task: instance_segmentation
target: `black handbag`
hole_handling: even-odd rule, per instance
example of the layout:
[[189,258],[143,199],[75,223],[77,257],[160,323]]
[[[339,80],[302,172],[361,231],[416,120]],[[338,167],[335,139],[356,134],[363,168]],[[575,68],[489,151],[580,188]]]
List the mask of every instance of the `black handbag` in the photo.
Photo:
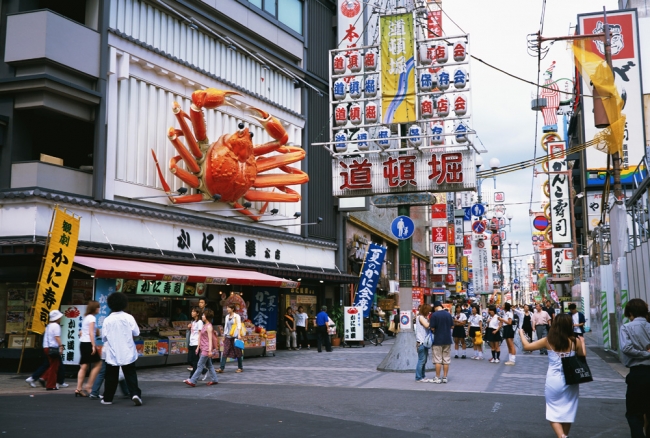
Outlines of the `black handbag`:
[[565,383],[569,385],[585,383],[593,381],[592,374],[584,356],[580,356],[576,355],[565,357],[562,358],[562,365],[565,378]]
[[60,355],[59,348],[60,347],[48,347],[48,355],[51,357],[57,357]]

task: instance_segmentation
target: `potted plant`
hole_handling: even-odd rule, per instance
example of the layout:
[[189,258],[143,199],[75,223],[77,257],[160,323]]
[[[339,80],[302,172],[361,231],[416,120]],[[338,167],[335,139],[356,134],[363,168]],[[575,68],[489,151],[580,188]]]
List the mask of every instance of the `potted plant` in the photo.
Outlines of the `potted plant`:
[[336,347],[340,346],[341,339],[340,337],[344,331],[344,322],[343,307],[337,306],[332,309],[331,318],[335,325],[336,329],[336,333],[332,339],[332,346],[336,346]]

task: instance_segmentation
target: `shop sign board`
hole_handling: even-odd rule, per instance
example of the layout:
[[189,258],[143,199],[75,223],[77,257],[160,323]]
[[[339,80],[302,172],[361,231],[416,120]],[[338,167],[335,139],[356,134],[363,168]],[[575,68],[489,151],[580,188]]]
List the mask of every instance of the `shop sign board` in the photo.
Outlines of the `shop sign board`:
[[552,249],[553,257],[553,265],[552,269],[554,274],[572,274],[573,249],[554,248]]
[[413,122],[417,120],[416,105],[415,73],[414,64],[415,59],[414,36],[414,17],[412,13],[380,16],[381,52],[381,79],[382,101],[381,109],[383,124],[391,124]]
[[276,351],[277,347],[277,332],[275,331],[267,331],[266,336],[265,346],[266,352],[271,352]]
[[380,278],[380,274],[386,253],[386,247],[381,246],[370,242],[361,271],[354,302],[354,306],[363,308],[363,317],[370,317],[370,305],[373,301],[374,294]]
[[464,221],[462,217],[457,217],[454,219],[455,235],[455,240],[454,245],[457,246],[463,246],[464,236],[463,237],[464,229]]
[[448,271],[448,269],[447,258],[432,258],[432,274],[437,275],[446,275]]
[[412,290],[412,308],[414,313],[416,313],[422,303],[424,292],[423,288],[417,287],[413,287]]
[[376,207],[381,208],[394,208],[401,205],[420,206],[428,206],[436,204],[438,200],[434,194],[424,192],[422,193],[407,193],[391,195],[373,196],[371,199],[371,204]]
[[99,303],[99,312],[96,316],[96,327],[100,329],[103,327],[103,323],[105,319],[110,313],[107,303],[107,299],[109,295],[116,291],[116,282],[122,282],[122,280],[96,278],[95,283],[94,300]]
[[452,245],[447,246],[448,255],[447,253],[448,258],[448,262],[449,266],[456,265],[456,247]]
[[476,172],[473,153],[467,150],[461,150],[445,152],[432,152],[426,151],[416,154],[401,154],[396,150],[382,155],[378,154],[347,158],[335,157],[332,161],[333,195],[337,197],[352,197],[399,193],[419,192],[464,191],[474,189],[476,184]]
[[38,285],[31,329],[33,333],[43,334],[46,326],[49,322],[49,315],[50,311],[58,309],[73,263],[78,241],[80,219],[56,207],[54,214],[47,251],[44,261],[40,279]]
[[472,259],[473,279],[475,293],[484,293],[492,290],[492,268],[491,249],[487,245],[479,246],[480,241],[472,241]]
[[433,227],[431,230],[432,242],[437,243],[443,243],[447,241],[447,228],[445,227]]
[[79,334],[82,324],[87,305],[66,305],[61,307],[60,310],[64,315],[61,319],[61,341],[64,348],[61,358],[62,362],[67,365],[78,365],[80,360]]
[[[278,317],[279,291],[275,288],[262,288],[258,287],[253,289],[253,301],[249,309],[249,315],[253,323],[257,326],[262,327],[268,331],[276,330]],[[304,298],[300,296],[296,298]]]
[[178,282],[164,281],[138,280],[136,294],[141,295],[170,296],[182,297],[184,293],[185,283]]
[[364,309],[361,307],[344,307],[344,341],[363,341],[364,332],[363,329],[363,315]]
[[[548,144],[549,160],[550,210],[553,243],[571,243],[572,235],[570,217],[569,198],[570,194],[569,189],[569,179],[565,160],[566,154],[561,152],[565,151],[565,146],[564,142],[551,142]],[[561,154],[550,160],[550,154]]]
[[406,311],[402,310],[401,312],[400,310],[400,329],[403,330],[408,330],[412,329],[412,310],[408,310]]
[[461,271],[461,281],[467,283],[468,281],[468,257],[463,255],[460,259]]

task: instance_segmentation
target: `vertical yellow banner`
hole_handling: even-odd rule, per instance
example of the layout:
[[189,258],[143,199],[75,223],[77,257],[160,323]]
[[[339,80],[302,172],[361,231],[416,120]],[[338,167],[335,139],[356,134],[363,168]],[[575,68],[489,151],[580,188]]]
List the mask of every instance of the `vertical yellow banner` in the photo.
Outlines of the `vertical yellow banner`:
[[78,242],[80,219],[57,208],[55,214],[46,256],[38,286],[31,328],[33,333],[43,334],[46,326],[49,321],[49,312],[59,308],[62,296],[70,273]]
[[461,281],[466,282],[468,282],[468,257],[466,256],[462,256],[461,258],[460,256],[461,266]]
[[416,121],[415,92],[414,32],[413,13],[407,13],[398,15],[380,16],[381,52],[382,120],[384,124],[404,123]]
[[456,265],[456,252],[455,254],[456,247],[452,245],[448,245],[448,265],[453,266],[451,265]]

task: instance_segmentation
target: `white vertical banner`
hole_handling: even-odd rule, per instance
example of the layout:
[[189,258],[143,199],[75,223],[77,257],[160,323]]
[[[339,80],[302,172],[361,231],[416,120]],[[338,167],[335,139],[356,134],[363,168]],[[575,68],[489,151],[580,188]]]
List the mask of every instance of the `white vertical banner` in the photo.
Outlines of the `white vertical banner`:
[[489,241],[485,240],[472,240],[472,265],[473,275],[474,293],[478,294],[491,292],[493,290],[492,269],[492,264],[491,249]]
[[462,217],[455,217],[454,219],[455,235],[454,233],[455,241],[455,246],[463,246],[463,237],[464,231],[463,227],[464,225],[464,221]]
[[363,314],[364,312],[362,307],[344,307],[344,341],[363,341]]
[[364,4],[361,0],[338,0],[338,33],[337,38],[338,48],[349,48],[363,46],[364,22],[363,16]]
[[70,365],[78,365],[80,360],[79,335],[87,306],[85,305],[66,305],[61,307],[60,310],[64,315],[61,319],[61,340],[64,347],[64,351],[62,357],[62,363]]
[[548,147],[549,161],[549,185],[550,209],[552,236],[552,243],[571,243],[572,239],[572,235],[570,203],[569,179],[565,157],[566,159],[566,147],[564,141],[547,142]]

